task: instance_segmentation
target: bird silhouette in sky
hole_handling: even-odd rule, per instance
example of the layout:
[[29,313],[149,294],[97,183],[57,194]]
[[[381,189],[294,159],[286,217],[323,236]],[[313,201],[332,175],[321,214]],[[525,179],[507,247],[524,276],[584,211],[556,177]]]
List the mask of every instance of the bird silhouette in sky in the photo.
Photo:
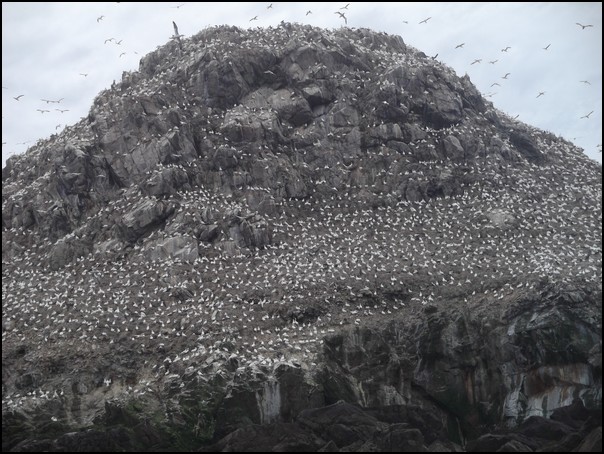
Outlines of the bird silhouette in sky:
[[586,28],[592,27],[594,26],[590,24],[584,25],[580,23],[577,23],[575,24],[579,26],[583,28],[581,29],[584,30]]
[[338,11],[333,14],[338,14],[340,17],[344,19],[346,24],[347,24],[347,19],[344,13],[342,13]]
[[544,95],[545,95],[546,92],[544,90],[543,92],[539,92],[539,93],[536,98],[538,98]]
[[589,119],[590,115],[594,113],[594,111],[591,111],[591,112],[579,118],[582,118],[580,119],[586,118],[584,119]]
[[430,17],[427,18],[419,22],[419,24],[426,23],[432,18]]

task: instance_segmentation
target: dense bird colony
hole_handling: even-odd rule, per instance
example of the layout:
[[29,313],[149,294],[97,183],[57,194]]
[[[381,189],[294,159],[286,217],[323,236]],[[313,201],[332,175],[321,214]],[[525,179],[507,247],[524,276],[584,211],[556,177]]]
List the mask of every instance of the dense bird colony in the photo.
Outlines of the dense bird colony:
[[[171,43],[142,60],[141,69],[98,96],[87,119],[36,145],[9,165],[10,176],[3,179],[2,341],[4,367],[23,368],[23,360],[45,373],[23,390],[3,394],[3,406],[18,408],[61,397],[67,389],[52,377],[72,368],[84,371],[96,368],[104,378],[99,385],[119,393],[146,393],[153,381],[216,361],[235,361],[239,368],[288,361],[312,365],[326,335],[361,324],[380,325],[395,317],[412,317],[425,305],[465,304],[482,309],[520,299],[550,282],[586,285],[601,284],[601,174],[599,168],[569,143],[510,119],[485,103],[483,109],[460,113],[459,120],[445,125],[427,115],[443,80],[459,92],[464,85],[449,68],[413,49],[393,46],[391,37],[361,31],[331,31],[287,24],[267,29],[212,28],[179,43]],[[322,80],[334,95],[304,120],[285,121],[282,106],[299,106],[305,85],[283,85],[283,62],[296,46],[303,48],[289,64],[299,66],[287,76]],[[251,71],[263,82],[259,88],[250,80],[238,84],[248,91],[209,104],[197,78],[204,67],[241,77],[248,62],[262,66]],[[326,65],[314,60],[314,52],[330,52],[335,61],[343,45],[350,60]],[[129,221],[150,207],[162,215],[143,229]],[[538,156],[519,152],[529,135]],[[62,248],[69,250],[58,265],[53,259]],[[397,118],[408,118],[409,127],[403,131]],[[409,108],[421,96],[422,110]],[[192,248],[169,248],[180,241]],[[407,90],[400,86],[401,78],[410,81]]]

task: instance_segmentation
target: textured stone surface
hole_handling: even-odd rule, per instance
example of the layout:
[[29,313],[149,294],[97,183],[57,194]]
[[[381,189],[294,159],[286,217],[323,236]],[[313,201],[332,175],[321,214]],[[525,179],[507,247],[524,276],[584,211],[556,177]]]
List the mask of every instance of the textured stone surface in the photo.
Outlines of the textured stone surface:
[[601,445],[601,168],[566,141],[512,119],[485,101],[466,75],[459,79],[450,68],[405,44],[401,38],[362,29],[327,30],[285,23],[270,29],[209,28],[179,43],[172,41],[141,59],[140,68],[97,96],[86,118],[8,161],[3,173],[2,211],[3,303],[3,450],[40,451],[99,450],[426,451],[597,450]]

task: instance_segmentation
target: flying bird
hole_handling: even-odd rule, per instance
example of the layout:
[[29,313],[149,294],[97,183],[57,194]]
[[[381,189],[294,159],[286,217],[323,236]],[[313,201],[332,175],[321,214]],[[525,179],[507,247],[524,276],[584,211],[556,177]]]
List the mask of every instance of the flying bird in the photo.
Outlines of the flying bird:
[[498,62],[498,59],[491,61],[489,61],[489,64],[494,64]]
[[250,18],[250,22],[256,20],[258,20],[258,16],[254,16],[251,20]]
[[466,44],[464,43],[460,43],[462,44],[458,44],[455,48],[455,49],[460,48],[464,48],[462,47]]
[[58,112],[63,113],[69,111],[69,109],[55,109],[55,111],[60,111]]
[[266,9],[269,10],[267,9],[272,9],[273,5],[272,3],[268,5]]
[[19,95],[16,97],[14,97],[12,98],[18,101],[21,100],[19,99],[25,95]]
[[103,15],[100,16],[96,19],[97,23],[103,20],[105,16]]
[[543,92],[539,92],[539,93],[536,98],[538,98],[544,95],[545,95],[546,92],[544,90]]
[[509,48],[510,50],[511,48],[512,47],[508,46],[503,49],[501,49],[501,52],[508,52]]
[[502,75],[502,79],[508,79],[508,76],[512,74],[510,73],[506,73],[503,77]]
[[403,21],[404,24],[408,24],[408,21],[404,20]]
[[580,83],[583,83],[587,85],[591,85],[591,83],[589,81],[585,80],[581,80]]
[[125,55],[126,55],[126,52],[122,52],[119,56],[119,58],[120,58]]
[[78,74],[84,77],[87,77],[88,75],[88,73],[80,73]]
[[38,111],[42,114],[47,112],[51,112],[49,110],[43,109],[35,109]]
[[586,28],[593,27],[593,25],[589,24],[588,25],[584,25],[580,23],[577,23],[575,24],[579,26],[583,28],[581,29],[584,30]]
[[482,60],[480,59],[476,59],[470,64],[473,65],[477,63],[481,63]]
[[185,5],[185,3],[184,3],[171,7],[172,8],[178,9]]
[[309,16],[307,15],[312,14],[312,12],[313,11],[309,10],[306,12],[306,16]]
[[346,24],[347,24],[347,19],[344,13],[342,13],[338,11],[333,14],[338,14],[340,17],[344,19]]
[[347,4],[343,7],[339,9],[348,9],[348,8],[350,4],[350,3]]
[[114,41],[114,38],[108,38],[110,39],[106,39],[104,42],[105,45],[107,42],[111,42]]
[[542,49],[545,50],[547,51],[551,45],[551,43],[549,44],[545,47]]
[[491,83],[491,87],[496,86],[500,86],[500,84],[496,82],[492,84]]
[[419,22],[419,24],[426,23],[432,18],[430,17],[427,18]]
[[123,40],[123,39],[115,42],[116,45],[121,45],[121,44]]
[[590,115],[595,112],[593,111],[591,111],[591,112],[579,118],[583,119],[584,118],[589,119]]

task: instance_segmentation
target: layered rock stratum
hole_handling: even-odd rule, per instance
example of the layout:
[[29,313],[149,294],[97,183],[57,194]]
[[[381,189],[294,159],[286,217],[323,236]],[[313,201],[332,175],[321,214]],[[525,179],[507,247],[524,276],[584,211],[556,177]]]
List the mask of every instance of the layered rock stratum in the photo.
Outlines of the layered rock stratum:
[[362,29],[327,30],[285,23],[270,29],[209,28],[188,39],[176,39],[141,59],[140,68],[97,96],[86,118],[8,161],[2,176],[2,450],[23,451],[99,450],[446,451],[598,450],[601,446],[602,210],[601,168],[570,142],[512,119],[485,100],[469,80],[393,36]]

